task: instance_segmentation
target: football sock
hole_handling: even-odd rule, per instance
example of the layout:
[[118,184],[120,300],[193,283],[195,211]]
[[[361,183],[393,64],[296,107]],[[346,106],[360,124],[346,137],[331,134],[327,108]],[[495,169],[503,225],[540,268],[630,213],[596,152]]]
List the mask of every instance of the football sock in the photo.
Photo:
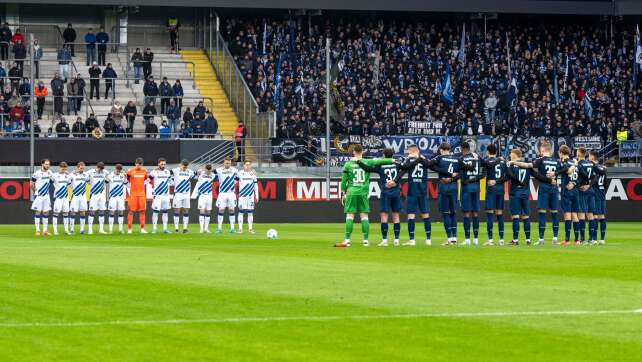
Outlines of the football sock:
[[73,216],[69,216],[69,227],[70,231],[73,231],[75,223],[75,215],[71,215]]
[[427,241],[431,239],[431,223],[430,218],[425,218],[423,219],[424,225],[424,229]]
[[457,223],[456,212],[455,214],[454,212],[450,214],[450,219],[451,219],[450,223],[451,237],[454,239],[456,239],[457,235]]
[[218,228],[219,230],[223,228],[222,227],[224,219],[224,213],[218,212],[218,219],[217,217],[218,224]]
[[597,238],[597,223],[595,219],[591,220],[589,220],[589,239],[592,240],[596,240]]
[[465,235],[465,239],[470,239],[470,232],[471,222],[470,217],[464,216],[463,219],[463,224]]
[[243,229],[244,215],[245,212],[243,210],[239,210],[238,215],[238,220],[239,230],[241,230]]
[[606,229],[607,227],[607,222],[605,218],[599,220],[600,234],[600,240],[605,240]]
[[442,213],[443,219],[443,224],[444,228],[447,238],[449,238],[450,240],[451,234],[450,225],[451,221],[450,214],[444,213],[443,215]]
[[63,215],[63,223],[65,231],[68,232],[69,230],[69,216],[67,216]]
[[34,216],[34,223],[36,231],[36,232],[40,232],[40,226],[41,216],[38,214]]
[[52,226],[55,234],[56,233],[58,232],[58,215],[54,214],[52,218]]
[[162,215],[163,229],[166,230],[168,229],[168,223],[169,215],[167,210],[165,210]]
[[568,241],[570,240],[572,224],[572,221],[570,220],[565,220],[564,225],[565,223],[565,240]]
[[546,213],[542,212],[540,212],[539,214],[538,212],[539,224],[539,239],[541,240],[545,239],[544,238],[546,227]]
[[382,240],[387,240],[389,224],[386,222],[381,222],[380,226],[382,238]]
[[479,216],[473,216],[472,220],[473,230],[473,234],[475,239],[477,239],[479,234],[479,228],[480,220]]
[[367,218],[363,219],[361,219],[360,224],[361,222],[361,227],[363,235],[363,240],[369,240],[369,219]]
[[109,232],[112,232],[113,228],[114,220],[114,215],[110,215],[108,219],[109,227]]
[[248,228],[249,230],[253,230],[253,212],[251,211],[247,211],[247,218]]
[[408,219],[408,230],[409,240],[415,240],[415,219]]
[[488,240],[492,240],[493,238],[493,218],[494,214],[490,213],[487,213],[487,230]]
[[48,215],[42,215],[41,218],[42,228],[44,232],[47,232],[48,230]]
[[514,218],[513,217],[512,222],[513,240],[518,240],[519,236],[519,218]]
[[579,223],[579,240],[581,241],[585,241],[585,220],[580,220]]
[[[188,212],[184,212],[183,215],[183,229],[188,229],[189,223],[189,214]],[[232,223],[234,223],[233,220]]]
[[523,219],[523,226],[526,239],[529,240],[531,239],[531,227],[530,218],[527,218]]
[[345,228],[345,238],[346,240],[350,240],[353,229],[354,220],[352,219],[346,219]]
[[157,226],[158,218],[158,212],[157,210],[153,210],[152,215],[152,226],[153,230],[156,230]]
[[124,220],[124,216],[122,215],[121,214],[118,218],[119,228],[121,229],[123,228]]
[[86,217],[83,215],[81,215],[80,218],[80,231],[83,232],[84,230],[85,225],[85,221]]
[[89,214],[87,218],[88,222],[88,228],[91,229],[92,229],[93,224],[94,220],[94,216],[93,214]]
[[204,226],[205,216],[204,214],[199,214],[199,223],[200,231],[202,231],[204,230]]
[[504,239],[504,219],[503,214],[501,215],[496,215],[496,219],[498,224],[498,229],[499,239],[502,240]]
[[180,216],[179,214],[175,212],[173,215],[173,220],[175,228],[175,230],[179,230]]
[[104,229],[104,220],[105,222],[104,214],[101,212],[98,217],[99,225],[99,230],[103,231]]
[[209,212],[208,214],[204,214],[204,228],[205,230],[209,230],[210,216]]
[[580,225],[579,221],[573,221],[573,225],[574,241],[578,241],[579,239]]
[[230,225],[230,229],[233,230],[234,230],[236,221],[236,216],[234,212],[232,211],[231,210],[229,215]]
[[559,214],[558,212],[555,212],[551,213],[552,219],[553,238],[557,238],[559,233]]
[[140,211],[139,214],[139,218],[140,228],[143,229],[144,229],[145,225],[145,211]]
[[393,226],[394,237],[397,241],[400,237],[400,223],[394,223]]
[[129,212],[131,213],[128,213],[127,217],[128,221],[127,223],[128,225],[128,229],[132,229],[133,223],[133,213]]

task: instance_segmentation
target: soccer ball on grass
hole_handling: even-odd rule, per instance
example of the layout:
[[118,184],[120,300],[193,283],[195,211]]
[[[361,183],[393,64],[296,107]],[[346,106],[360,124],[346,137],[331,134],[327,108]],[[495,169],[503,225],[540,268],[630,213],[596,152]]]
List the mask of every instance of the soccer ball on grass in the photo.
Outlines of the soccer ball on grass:
[[278,235],[277,231],[274,229],[269,229],[267,232],[267,238],[272,240],[277,239]]

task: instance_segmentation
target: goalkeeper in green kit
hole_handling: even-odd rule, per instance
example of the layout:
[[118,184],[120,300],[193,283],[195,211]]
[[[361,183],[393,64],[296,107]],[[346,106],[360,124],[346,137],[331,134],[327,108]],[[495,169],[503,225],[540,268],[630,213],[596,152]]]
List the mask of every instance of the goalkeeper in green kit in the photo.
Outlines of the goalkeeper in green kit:
[[368,214],[370,210],[369,203],[370,174],[359,167],[356,161],[362,160],[363,164],[374,167],[380,165],[392,164],[394,160],[389,158],[387,159],[371,159],[363,160],[363,147],[357,144],[353,146],[353,158],[344,165],[340,187],[341,200],[344,206],[344,211],[346,215],[345,232],[345,240],[341,243],[335,244],[335,247],[346,247],[350,246],[350,240],[354,224],[354,215],[360,213],[361,228],[363,233],[363,245],[368,247],[369,225]]

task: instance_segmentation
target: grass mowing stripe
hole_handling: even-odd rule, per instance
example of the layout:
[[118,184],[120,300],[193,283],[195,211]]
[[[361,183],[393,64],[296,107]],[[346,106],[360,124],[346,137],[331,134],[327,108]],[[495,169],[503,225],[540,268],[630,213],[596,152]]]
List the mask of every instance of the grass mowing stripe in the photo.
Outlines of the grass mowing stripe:
[[126,325],[205,324],[238,323],[261,322],[298,321],[324,321],[349,320],[407,319],[432,318],[478,318],[501,317],[540,316],[568,316],[591,315],[630,314],[642,314],[642,309],[634,309],[632,310],[585,310],[539,311],[504,312],[481,312],[473,313],[469,312],[453,313],[397,314],[384,315],[306,316],[268,317],[248,317],[209,319],[196,319],[192,320],[184,319],[152,320],[128,320],[72,322],[40,322],[18,323],[0,323],[0,328],[49,327],[80,327]]

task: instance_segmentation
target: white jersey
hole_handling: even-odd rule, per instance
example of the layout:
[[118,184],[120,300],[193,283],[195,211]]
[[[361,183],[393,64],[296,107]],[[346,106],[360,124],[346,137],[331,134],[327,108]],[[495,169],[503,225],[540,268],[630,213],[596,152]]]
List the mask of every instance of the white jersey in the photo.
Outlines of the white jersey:
[[90,191],[90,197],[100,196],[104,196],[105,185],[107,181],[108,173],[107,171],[103,170],[100,171],[96,169],[92,169],[87,172],[87,176],[89,177]]
[[52,180],[53,173],[49,170],[45,171],[41,169],[34,172],[32,176],[32,181],[35,185],[35,192],[34,196],[39,197],[48,197],[51,184]]
[[54,189],[54,200],[61,199],[67,200],[69,196],[69,191],[68,189],[71,184],[72,179],[70,173],[53,173],[52,178]]
[[121,174],[112,173],[108,175],[107,179],[109,183],[109,198],[124,199],[125,197],[125,189],[128,184],[127,175],[123,172],[119,173]]
[[159,170],[161,169],[155,169],[150,172],[149,177],[153,182],[153,187],[152,192],[154,197],[161,196],[169,196],[169,187],[172,180],[171,173],[170,169]]
[[257,178],[254,171],[248,171],[242,170],[238,172],[239,185],[238,190],[239,198],[250,197],[254,198],[256,194],[257,196],[258,190]]
[[235,182],[238,178],[238,170],[233,167],[226,169],[224,167],[220,167],[215,170],[216,177],[219,183],[218,186],[218,193],[220,194],[233,193],[234,191]]
[[174,195],[177,196],[182,195],[189,197],[191,189],[191,181],[195,176],[195,172],[189,169],[183,170],[179,167],[172,169],[172,176],[174,188]]
[[82,197],[84,199],[86,191],[86,187],[89,182],[89,177],[87,173],[81,173],[75,172],[71,174],[72,184],[71,182],[72,190],[72,194],[74,198],[78,197]]
[[216,176],[213,172],[206,174],[205,172],[201,172],[198,177],[197,183],[196,184],[196,188],[199,196],[204,195],[212,197],[212,185]]

